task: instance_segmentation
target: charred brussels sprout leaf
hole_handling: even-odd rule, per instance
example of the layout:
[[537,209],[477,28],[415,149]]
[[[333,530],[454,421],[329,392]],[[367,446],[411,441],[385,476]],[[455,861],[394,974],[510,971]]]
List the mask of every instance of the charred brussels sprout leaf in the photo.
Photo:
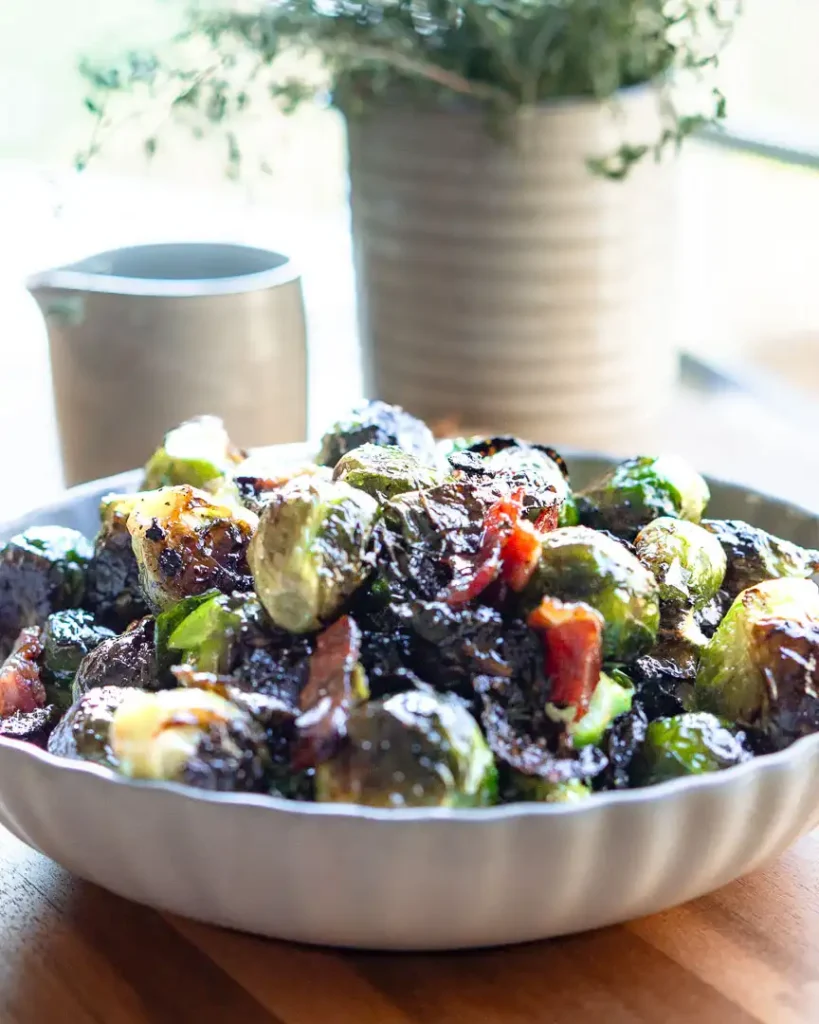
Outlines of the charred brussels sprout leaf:
[[131,689],[114,713],[110,733],[111,747],[118,762],[118,770],[127,777],[160,781],[173,781],[209,790],[234,791],[262,791],[266,788],[269,762],[263,729],[246,713],[218,694],[204,690],[183,688],[150,694]]
[[139,581],[139,572],[127,524],[130,515],[142,495],[111,494],[102,499],[100,507],[100,528],[94,542],[94,549],[88,572],[85,604],[105,625],[120,631],[148,612]]
[[584,715],[569,724],[567,730],[576,748],[601,743],[606,732],[617,717],[628,712],[631,707],[635,689],[626,675],[614,668],[610,673],[601,673],[597,684],[592,694],[588,709]]
[[333,472],[333,480],[342,481],[365,492],[381,503],[408,491],[415,491],[435,486],[440,480],[440,475],[414,455],[395,446],[381,446],[366,444],[347,453],[338,461]]
[[114,686],[108,686],[89,691],[71,706],[52,733],[48,742],[48,751],[55,755],[70,758],[87,760],[111,768],[117,768],[117,759],[112,749],[110,739],[110,728],[114,712],[124,700],[128,690]]
[[124,634],[106,639],[82,659],[75,675],[72,688],[74,702],[88,691],[102,687],[157,689],[160,683],[154,637],[155,623],[151,616],[134,623]]
[[546,595],[570,602],[583,602],[597,610],[604,618],[603,655],[606,661],[627,662],[650,648],[656,636],[659,623],[659,606],[656,580],[623,545],[606,535],[584,527],[566,527],[544,534],[539,562],[522,596],[525,610],[533,610]]
[[714,713],[743,727],[752,727],[760,732],[776,747],[819,728],[819,589],[809,580],[779,579],[766,581],[744,591],[737,597],[701,656],[697,673],[694,700],[697,708]]
[[238,494],[231,478],[236,466],[245,455],[232,445],[222,420],[215,416],[199,416],[183,423],[166,434],[163,444],[154,454],[146,465],[142,489],[147,491],[167,486],[187,485],[205,490],[226,500]]
[[708,486],[703,478],[681,458],[674,456],[647,457],[641,456],[623,461],[598,481],[578,494],[578,506],[581,522],[585,525],[608,531],[631,541],[643,526],[660,517],[669,517],[699,522],[710,497]]
[[378,401],[370,401],[358,406],[333,426],[323,437],[317,463],[333,468],[343,456],[362,445],[395,446],[415,456],[425,465],[435,467],[438,461],[435,440],[429,428],[420,420],[398,407]]
[[112,631],[98,624],[91,613],[78,609],[73,609],[52,614],[47,620],[42,632],[43,654],[43,674],[48,700],[65,709],[72,703],[72,686],[75,676],[84,657],[99,646],[102,642],[115,636]]
[[45,526],[30,529],[14,537],[0,548],[0,658],[8,653],[22,628],[41,625],[52,612],[80,605],[85,591],[86,573],[92,549],[88,540],[77,531],[55,526]]
[[318,767],[316,774],[316,799],[322,802],[346,802],[376,807],[394,808],[420,806],[461,807],[485,806],[496,802],[497,774],[492,756],[475,720],[457,700],[415,690],[359,705],[347,720],[347,737],[334,757]]
[[632,673],[638,687],[639,699],[649,719],[672,716],[682,712],[690,701],[696,676],[698,660],[707,642],[690,611],[662,626],[656,642],[649,652],[638,659],[632,667]]
[[725,769],[749,759],[751,753],[745,749],[742,738],[734,736],[714,715],[699,713],[688,713],[672,717],[659,719],[649,724],[641,750],[632,767],[633,778],[638,784],[649,785],[680,777]]
[[641,530],[635,541],[635,548],[638,559],[655,577],[659,585],[660,600],[666,607],[700,609],[713,599],[722,585],[726,567],[725,553],[715,537],[700,526],[684,520],[667,517],[662,517],[653,521]]
[[227,593],[252,590],[252,581],[246,561],[247,546],[258,521],[254,513],[236,506],[215,504],[208,495],[185,485],[145,493],[127,520],[144,596],[153,610],[162,611],[183,598],[204,593],[212,589]]
[[640,751],[645,740],[649,722],[641,703],[635,702],[629,711],[616,718],[604,739],[602,746],[608,760],[608,765],[597,781],[601,789],[623,789],[629,787],[631,766]]
[[705,520],[702,526],[719,540],[727,559],[727,569],[724,582],[724,589],[732,600],[743,590],[769,579],[788,578],[807,578],[819,571],[819,551],[805,548],[774,536],[761,529],[739,520]]
[[280,489],[265,509],[248,553],[258,596],[274,623],[295,634],[315,631],[335,616],[352,593],[364,582],[371,569],[367,549],[378,507],[376,501],[365,493],[342,482],[328,482],[316,477],[303,477],[294,480]]

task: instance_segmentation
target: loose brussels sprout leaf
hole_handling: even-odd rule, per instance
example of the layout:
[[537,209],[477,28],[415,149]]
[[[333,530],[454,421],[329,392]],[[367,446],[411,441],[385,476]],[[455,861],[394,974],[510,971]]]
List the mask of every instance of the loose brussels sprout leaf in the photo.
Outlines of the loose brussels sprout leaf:
[[143,496],[139,494],[110,494],[103,498],[100,505],[100,529],[94,541],[94,551],[88,570],[85,604],[102,623],[121,632],[134,621],[146,615],[148,610],[141,591],[138,568],[127,525],[128,519],[135,506]]
[[506,780],[505,795],[508,802],[526,801],[552,803],[578,803],[592,796],[591,788],[587,783],[574,779],[564,782],[550,782],[534,776],[527,776],[512,771]]
[[54,755],[70,758],[87,760],[111,768],[117,768],[117,760],[110,743],[110,727],[114,712],[129,691],[115,686],[107,686],[89,691],[71,706],[49,737],[47,750]]
[[236,465],[243,460],[244,454],[232,445],[222,420],[215,416],[200,416],[185,422],[167,433],[162,446],[154,454],[146,465],[142,489],[146,491],[168,486],[188,485],[218,495],[223,501],[238,495],[231,478]]
[[630,710],[635,689],[626,675],[614,669],[611,674],[602,673],[592,695],[588,709],[584,715],[570,723],[567,728],[575,747],[579,748],[593,744],[600,744],[606,731],[618,716]]
[[739,520],[705,520],[702,526],[719,540],[727,559],[727,569],[724,582],[724,588],[732,601],[743,590],[769,579],[788,578],[808,578],[819,571],[819,551],[805,548],[774,536],[761,529]]
[[81,604],[85,588],[86,572],[92,549],[88,540],[77,531],[55,526],[45,526],[30,529],[14,537],[0,548],[0,658],[7,656],[21,629],[30,626],[41,626],[52,612]]
[[202,594],[193,595],[181,600],[156,616],[154,630],[154,640],[158,672],[160,676],[166,675],[170,668],[181,657],[172,648],[170,642],[172,636],[176,630],[194,611],[210,601],[220,593],[216,590],[209,590]]
[[703,713],[689,713],[650,722],[647,728],[645,741],[632,769],[637,784],[649,785],[680,777],[725,769],[749,759],[750,755],[739,738],[735,737],[715,716]]
[[243,621],[243,609],[247,599],[242,595],[230,596],[217,594],[201,602],[178,622],[168,640],[168,646],[171,652],[179,652],[177,660],[183,659],[199,671],[217,673],[227,672],[230,668],[233,652]]
[[123,634],[105,640],[81,660],[72,685],[72,697],[75,702],[84,694],[96,688],[105,687],[156,689],[161,686],[154,638],[155,622],[150,616],[135,623]]
[[345,417],[338,421],[323,437],[320,452],[316,461],[320,464],[333,468],[345,454],[365,444],[384,446],[395,446],[417,457],[424,465],[436,467],[438,461],[435,440],[430,430],[423,422],[397,406],[389,405],[379,401],[370,401],[356,407]]
[[653,521],[641,530],[635,541],[635,549],[638,560],[658,579],[660,600],[664,605],[676,608],[701,608],[713,599],[722,585],[726,567],[726,556],[717,538],[698,525],[684,520],[667,517],[661,517]]
[[580,519],[583,525],[605,530],[631,541],[643,526],[660,517],[670,517],[699,522],[710,497],[709,489],[703,477],[678,456],[639,456],[622,462],[577,496]]
[[366,444],[345,454],[337,463],[333,472],[333,480],[342,481],[365,492],[381,503],[408,491],[416,491],[435,486],[441,479],[440,474],[420,461],[416,456],[395,446],[379,446],[372,444]]
[[91,613],[78,609],[53,613],[47,620],[42,632],[43,655],[42,659],[43,675],[48,700],[63,708],[67,708],[72,702],[72,686],[75,676],[84,657],[99,646],[102,642],[115,636],[111,630],[98,624]]
[[367,549],[378,507],[376,501],[368,495],[342,482],[329,483],[316,477],[303,477],[292,481],[280,489],[265,509],[248,553],[257,594],[275,624],[293,633],[312,632],[333,618],[353,592],[363,583],[370,571]]
[[41,630],[36,626],[30,626],[21,631],[10,653],[0,666],[0,720],[7,718],[17,712],[30,713],[44,706],[46,702],[46,693],[41,677],[40,660],[42,653]]
[[414,690],[379,701],[372,701],[355,707],[347,722],[347,737],[335,756],[316,769],[316,799],[321,802],[345,802],[376,807],[394,808],[420,806],[463,807],[486,806],[496,801],[497,775],[494,761],[476,721],[458,701],[426,692]]
[[570,602],[584,602],[604,616],[603,651],[604,661],[628,662],[650,648],[656,636],[659,623],[658,587],[654,578],[624,546],[610,537],[585,527],[565,527],[543,536],[540,560],[522,596],[524,610],[532,611],[546,595]]
[[44,707],[28,712],[15,711],[10,717],[0,718],[0,738],[30,743],[42,749],[46,748],[49,737],[60,719],[62,710],[52,703]]
[[113,715],[110,732],[111,745],[121,773],[132,778],[177,782],[209,790],[262,791],[266,788],[269,760],[263,729],[244,712],[224,698],[210,691],[184,688],[151,694],[131,689]]
[[768,580],[744,591],[737,597],[701,656],[696,679],[694,699],[696,708],[714,713],[741,726],[751,726],[760,731],[776,746],[819,728],[819,592],[812,581],[796,579]]
[[208,495],[185,485],[162,489],[144,494],[129,516],[128,525],[143,592],[150,607],[160,612],[185,597],[204,593],[214,588],[225,593],[251,590],[253,582],[246,561],[247,546],[259,520],[254,513],[238,507],[215,504]]

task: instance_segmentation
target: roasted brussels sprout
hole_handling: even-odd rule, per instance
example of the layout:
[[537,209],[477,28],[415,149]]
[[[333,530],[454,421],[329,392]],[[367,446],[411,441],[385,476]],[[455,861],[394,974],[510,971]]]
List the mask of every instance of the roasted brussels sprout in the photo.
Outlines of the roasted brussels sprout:
[[124,634],[106,639],[81,660],[71,688],[74,702],[90,690],[102,687],[157,689],[162,685],[159,676],[154,636],[155,622],[150,616],[132,624]]
[[529,776],[514,772],[508,772],[502,784],[503,802],[520,802],[573,803],[582,801],[592,796],[592,790],[588,784],[577,779],[561,782],[550,782],[535,776]]
[[62,708],[66,708],[73,702],[72,687],[75,676],[84,657],[99,646],[102,642],[115,636],[112,631],[98,624],[89,612],[78,609],[74,609],[54,613],[47,619],[42,631],[43,654],[42,659],[43,676],[48,700]]
[[593,744],[600,745],[606,732],[617,717],[628,712],[631,707],[634,694],[634,687],[629,678],[622,672],[613,668],[609,673],[602,672],[591,697],[587,711],[581,716],[568,724],[567,731],[572,740],[573,746],[579,748]]
[[423,422],[397,406],[389,405],[379,401],[368,401],[354,408],[348,416],[341,419],[323,436],[317,463],[333,468],[345,454],[365,444],[384,446],[396,446],[415,456],[425,465],[436,467],[438,462],[435,440],[430,430]]
[[727,558],[727,568],[723,586],[731,601],[743,590],[769,579],[788,578],[808,578],[819,571],[819,550],[808,549],[774,536],[761,529],[739,520],[704,520],[702,526],[714,535],[721,545]]
[[342,482],[329,483],[317,477],[304,477],[293,480],[279,490],[264,511],[248,552],[257,594],[275,624],[293,633],[313,632],[335,616],[352,593],[364,582],[371,569],[367,549],[378,507],[377,502],[367,494]]
[[674,716],[686,709],[693,693],[699,658],[707,643],[692,613],[688,611],[662,624],[656,642],[649,652],[637,659],[630,669],[638,689],[639,699],[649,719]]
[[100,507],[100,528],[94,542],[94,551],[88,568],[85,606],[92,611],[103,624],[120,631],[149,612],[141,591],[138,567],[127,525],[129,516],[142,496],[138,494],[111,494],[102,499]]
[[416,491],[435,486],[442,480],[440,474],[424,463],[416,456],[395,446],[379,446],[372,444],[366,444],[345,454],[337,463],[333,472],[333,480],[342,481],[367,493],[381,503],[409,491]]
[[421,806],[466,807],[484,806],[496,802],[497,774],[493,759],[476,721],[457,700],[413,689],[383,700],[364,703],[353,710],[347,721],[347,736],[335,756],[316,769],[316,800],[323,802],[344,802],[387,808]]
[[293,479],[304,476],[317,476],[328,481],[332,479],[333,471],[328,467],[308,463],[290,464],[271,456],[269,452],[263,450],[250,454],[236,469],[235,481],[241,503],[259,516],[277,490]]
[[642,704],[636,700],[629,711],[616,718],[603,740],[602,747],[608,760],[608,764],[603,772],[595,781],[601,789],[624,789],[630,786],[631,765],[641,749],[645,739],[648,726],[648,719]]
[[660,600],[665,607],[701,609],[713,599],[722,585],[726,567],[726,556],[717,539],[701,527],[688,521],[669,517],[660,517],[644,527],[636,537],[635,549],[638,559],[655,577],[659,585]]
[[69,708],[49,737],[47,750],[52,754],[63,757],[86,760],[111,768],[116,768],[118,763],[111,745],[110,728],[114,713],[126,697],[129,690],[115,686],[106,686],[87,692]]
[[678,456],[649,457],[641,456],[623,461],[590,486],[576,495],[581,524],[604,530],[631,541],[643,526],[660,517],[669,517],[699,522],[710,497],[709,489],[703,477]]
[[209,691],[184,688],[150,694],[131,689],[114,713],[110,731],[110,742],[121,773],[132,778],[178,782],[209,790],[262,791],[266,788],[269,762],[263,729],[247,714],[219,695]]
[[695,708],[714,713],[742,727],[750,727],[764,735],[775,748],[801,735],[819,730],[819,590],[812,581],[786,578],[765,581],[743,591],[736,599],[700,657],[694,696]]
[[21,630],[26,627],[42,625],[51,612],[81,605],[84,593],[87,567],[92,551],[89,541],[77,531],[55,526],[45,526],[30,529],[14,537],[0,548],[0,659],[7,655]]
[[0,666],[0,721],[18,712],[27,713],[43,707],[46,702],[46,692],[41,677],[40,661],[42,652],[41,629],[35,625],[22,630],[17,638],[11,651]]
[[686,775],[700,774],[728,768],[749,759],[751,755],[744,745],[744,738],[735,736],[713,715],[705,713],[685,713],[677,716],[655,720],[648,725],[644,742],[632,765],[632,779],[638,784],[649,785]]
[[166,609],[183,598],[216,589],[226,593],[251,590],[253,583],[246,561],[247,546],[258,521],[254,513],[240,507],[214,504],[209,495],[187,486],[178,486],[145,493],[129,515],[128,526],[137,562],[142,590],[151,608],[156,611]]
[[231,478],[235,468],[246,456],[232,445],[222,420],[215,416],[199,416],[185,422],[167,433],[162,446],[156,451],[146,465],[142,489],[146,491],[168,486],[187,485],[204,490],[225,500],[238,494]]
[[570,602],[584,602],[603,615],[603,656],[606,661],[627,662],[650,648],[656,636],[659,623],[658,587],[654,578],[623,545],[601,533],[582,526],[561,528],[543,535],[539,561],[522,595],[524,609],[533,610],[546,595]]
[[52,704],[27,712],[16,711],[8,717],[0,719],[0,738],[30,743],[42,749],[46,748],[49,737],[60,719],[63,710]]

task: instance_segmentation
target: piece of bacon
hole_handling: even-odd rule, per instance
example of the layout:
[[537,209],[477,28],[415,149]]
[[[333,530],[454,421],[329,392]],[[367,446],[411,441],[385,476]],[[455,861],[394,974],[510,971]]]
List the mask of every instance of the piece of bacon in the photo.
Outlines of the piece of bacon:
[[551,684],[550,699],[553,703],[576,708],[579,716],[585,713],[600,677],[602,658],[602,640],[603,618],[596,610],[583,603],[564,602],[546,596],[527,620],[530,627],[542,634],[545,658],[545,673]]
[[40,677],[39,657],[42,653],[41,628],[36,626],[26,628],[21,631],[9,656],[0,667],[0,719],[7,718],[17,711],[27,713],[43,707],[46,702],[46,692]]

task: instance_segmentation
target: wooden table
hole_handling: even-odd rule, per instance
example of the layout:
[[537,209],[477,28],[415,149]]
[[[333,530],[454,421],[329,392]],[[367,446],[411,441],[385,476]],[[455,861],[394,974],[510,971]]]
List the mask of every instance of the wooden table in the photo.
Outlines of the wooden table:
[[197,924],[137,906],[77,879],[0,831],[0,1020],[5,1024],[341,1024],[505,1024],[583,1021],[716,1024],[814,1022],[819,1021],[819,834],[808,835],[770,867],[676,910],[593,933],[502,950],[432,955],[335,952],[258,939]]

